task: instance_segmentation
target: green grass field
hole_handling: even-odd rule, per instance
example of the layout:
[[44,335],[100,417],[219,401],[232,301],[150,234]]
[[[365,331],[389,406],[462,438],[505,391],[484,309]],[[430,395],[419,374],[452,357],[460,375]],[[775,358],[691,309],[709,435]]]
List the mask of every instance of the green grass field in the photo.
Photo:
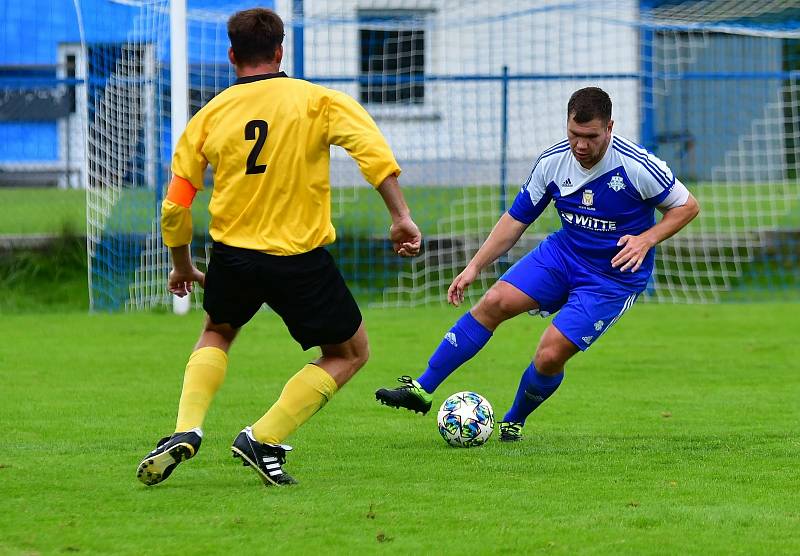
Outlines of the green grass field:
[[[206,438],[199,456],[181,466],[167,482],[148,489],[134,478],[137,462],[162,435],[171,432],[185,360],[200,328],[200,314],[181,318],[167,314],[6,314],[0,322],[0,423],[1,554],[135,554],[152,553],[421,554],[466,551],[506,554],[794,554],[800,553],[800,380],[795,305],[750,304],[714,306],[636,306],[596,347],[574,359],[560,390],[529,420],[524,443],[503,446],[493,437],[484,448],[450,449],[438,436],[433,413],[423,417],[377,405],[372,392],[403,373],[417,373],[460,309],[365,310],[372,346],[372,361],[319,414],[288,441],[295,447],[286,468],[302,483],[295,487],[268,489],[230,457],[229,444],[239,430],[259,417],[279,392],[285,380],[314,354],[300,352],[274,314],[260,313],[233,347],[227,379],[205,423]],[[501,419],[546,321],[522,316],[501,327],[485,349],[445,383],[435,397],[436,405],[452,392],[471,388],[487,396]]]

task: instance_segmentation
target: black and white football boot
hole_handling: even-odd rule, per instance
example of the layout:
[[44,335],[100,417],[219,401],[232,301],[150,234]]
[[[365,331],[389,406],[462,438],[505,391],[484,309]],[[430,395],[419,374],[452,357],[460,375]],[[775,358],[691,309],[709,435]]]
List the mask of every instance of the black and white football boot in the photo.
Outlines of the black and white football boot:
[[296,480],[284,471],[282,467],[286,462],[286,452],[291,451],[291,446],[280,444],[269,444],[261,443],[254,439],[250,426],[246,427],[237,436],[231,448],[234,457],[242,460],[243,465],[251,467],[263,482],[265,486],[297,484]]
[[193,457],[199,449],[202,441],[202,429],[197,428],[184,432],[177,432],[170,436],[163,438],[157,443],[157,447],[148,454],[139,464],[137,470],[137,478],[146,485],[151,486],[166,480],[180,463]]

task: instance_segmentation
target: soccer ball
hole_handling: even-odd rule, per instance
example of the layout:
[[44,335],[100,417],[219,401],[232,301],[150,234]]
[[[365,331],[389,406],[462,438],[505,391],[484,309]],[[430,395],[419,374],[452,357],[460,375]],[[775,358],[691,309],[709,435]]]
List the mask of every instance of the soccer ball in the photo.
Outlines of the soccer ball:
[[449,396],[443,403],[439,410],[437,419],[439,432],[447,443],[455,447],[468,447],[479,446],[485,443],[492,434],[494,427],[494,419],[493,410],[489,402],[482,396],[474,392],[464,391]]

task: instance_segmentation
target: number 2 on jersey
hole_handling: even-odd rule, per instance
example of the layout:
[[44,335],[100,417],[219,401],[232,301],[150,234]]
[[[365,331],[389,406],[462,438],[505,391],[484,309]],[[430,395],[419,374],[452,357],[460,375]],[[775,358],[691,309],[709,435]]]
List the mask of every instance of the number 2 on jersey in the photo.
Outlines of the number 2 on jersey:
[[249,141],[255,140],[255,143],[247,158],[246,169],[246,174],[260,174],[266,172],[267,164],[258,165],[256,161],[266,141],[268,130],[268,123],[263,120],[250,120],[245,126],[245,139]]

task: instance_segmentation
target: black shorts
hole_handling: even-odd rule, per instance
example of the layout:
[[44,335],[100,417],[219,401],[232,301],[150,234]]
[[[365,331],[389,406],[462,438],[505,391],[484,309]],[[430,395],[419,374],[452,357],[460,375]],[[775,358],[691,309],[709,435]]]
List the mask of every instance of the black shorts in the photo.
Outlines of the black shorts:
[[331,255],[322,246],[302,255],[277,256],[214,242],[205,280],[203,307],[214,324],[229,324],[235,328],[241,327],[251,319],[266,302],[283,320],[293,338],[306,350],[315,346],[342,343],[353,336],[362,322],[362,317],[358,307]]

